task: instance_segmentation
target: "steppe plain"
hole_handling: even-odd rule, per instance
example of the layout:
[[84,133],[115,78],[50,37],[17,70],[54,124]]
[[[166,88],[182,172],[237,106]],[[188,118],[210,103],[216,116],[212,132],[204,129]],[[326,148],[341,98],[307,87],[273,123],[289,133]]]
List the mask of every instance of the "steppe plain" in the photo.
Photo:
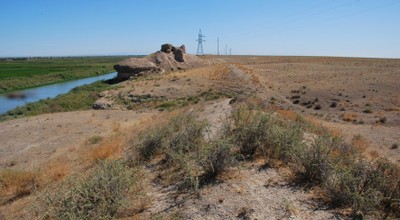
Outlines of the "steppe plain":
[[[261,107],[265,111],[291,118],[295,115],[301,115],[314,124],[323,126],[334,134],[343,136],[346,141],[364,149],[365,158],[384,157],[396,164],[400,163],[400,59],[337,58],[333,57],[218,56],[204,56],[207,66],[190,70],[181,70],[165,74],[132,79],[122,82],[116,88],[101,93],[100,98],[111,106],[108,110],[93,110],[48,114],[0,122],[0,169],[33,172],[39,176],[37,188],[34,192],[20,197],[5,193],[0,201],[0,219],[25,219],[31,216],[36,196],[47,187],[53,187],[72,175],[87,172],[93,165],[96,153],[112,146],[113,152],[106,152],[106,157],[115,158],[123,157],[127,145],[138,138],[139,133],[182,112],[194,112],[211,123],[211,130],[217,130],[236,103],[244,100]],[[260,161],[243,162],[238,169],[232,168],[220,177],[221,184],[213,184],[200,190],[200,199],[173,194],[172,189],[155,184],[156,173],[150,165],[142,171],[141,191],[146,192],[143,197],[136,199],[130,210],[119,217],[129,219],[174,218],[175,214],[185,219],[327,219],[345,218],[334,210],[320,204],[313,190],[307,190],[287,183],[286,176],[289,171],[284,167],[259,170]]]

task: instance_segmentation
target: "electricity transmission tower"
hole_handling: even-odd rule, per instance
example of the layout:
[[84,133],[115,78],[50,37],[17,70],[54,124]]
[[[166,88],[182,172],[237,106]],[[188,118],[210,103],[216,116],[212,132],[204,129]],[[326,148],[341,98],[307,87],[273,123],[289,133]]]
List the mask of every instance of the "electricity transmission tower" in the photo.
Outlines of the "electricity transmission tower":
[[204,37],[206,36],[202,35],[201,30],[201,29],[199,30],[198,39],[195,41],[198,41],[197,54],[198,55],[204,55],[203,48],[203,44],[201,43],[205,42]]
[[219,36],[217,39],[217,55],[220,55],[219,48]]

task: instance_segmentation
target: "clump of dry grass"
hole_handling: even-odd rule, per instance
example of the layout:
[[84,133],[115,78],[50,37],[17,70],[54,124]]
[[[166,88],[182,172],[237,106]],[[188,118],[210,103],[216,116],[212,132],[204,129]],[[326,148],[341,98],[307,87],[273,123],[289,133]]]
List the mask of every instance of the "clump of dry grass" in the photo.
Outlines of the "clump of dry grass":
[[122,137],[118,136],[112,136],[105,140],[98,146],[96,146],[90,150],[89,155],[90,159],[94,161],[99,161],[109,159],[114,159],[118,157],[121,154],[123,147]]
[[8,200],[13,200],[29,195],[39,186],[38,179],[39,174],[35,172],[24,171],[8,170],[4,170],[0,172],[0,198],[1,196],[0,202],[5,202]]
[[368,148],[369,144],[368,143],[365,139],[365,138],[360,135],[354,135],[354,137],[353,137],[351,142],[352,146],[356,148],[360,151],[364,151]]
[[67,177],[71,172],[70,167],[67,163],[63,163],[54,161],[47,165],[45,169],[42,169],[42,171],[40,177],[40,181],[41,183],[52,182],[58,182],[63,181],[65,177]]
[[286,110],[280,109],[279,110],[275,111],[283,117],[290,120],[296,120],[296,119],[298,116],[299,115],[295,112],[290,110]]
[[344,120],[342,121],[350,122],[357,121],[358,115],[357,113],[345,113],[342,118]]
[[97,164],[93,173],[84,179],[79,177],[71,178],[54,192],[47,192],[38,198],[40,203],[39,209],[43,209],[36,212],[42,215],[38,218],[49,219],[114,219],[127,202],[133,185],[135,181],[135,177],[132,169],[127,166],[121,161],[102,161]]

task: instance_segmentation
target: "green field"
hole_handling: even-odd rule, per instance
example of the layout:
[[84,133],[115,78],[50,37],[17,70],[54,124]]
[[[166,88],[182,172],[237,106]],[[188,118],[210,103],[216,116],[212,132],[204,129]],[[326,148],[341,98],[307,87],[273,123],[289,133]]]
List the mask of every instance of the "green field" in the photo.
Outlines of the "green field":
[[102,57],[77,57],[43,58],[29,59],[25,58],[11,59],[0,59],[0,93],[32,87],[48,84],[93,76],[113,72],[113,66],[118,62],[126,58],[126,56],[106,56]]

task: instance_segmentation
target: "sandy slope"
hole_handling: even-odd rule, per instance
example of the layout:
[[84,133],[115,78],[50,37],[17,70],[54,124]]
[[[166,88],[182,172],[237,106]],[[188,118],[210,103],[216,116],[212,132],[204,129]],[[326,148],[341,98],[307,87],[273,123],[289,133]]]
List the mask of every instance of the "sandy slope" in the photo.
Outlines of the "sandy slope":
[[92,110],[88,111],[83,111],[62,113],[48,114],[38,116],[7,121],[0,124],[0,168],[10,168],[11,163],[13,169],[26,169],[33,170],[38,168],[52,159],[60,156],[71,157],[67,152],[71,152],[75,149],[83,147],[88,139],[93,136],[97,136],[106,137],[117,131],[124,131],[124,129],[129,128],[155,114],[153,113],[137,113],[130,111],[120,111],[116,110],[104,111],[99,111]]

